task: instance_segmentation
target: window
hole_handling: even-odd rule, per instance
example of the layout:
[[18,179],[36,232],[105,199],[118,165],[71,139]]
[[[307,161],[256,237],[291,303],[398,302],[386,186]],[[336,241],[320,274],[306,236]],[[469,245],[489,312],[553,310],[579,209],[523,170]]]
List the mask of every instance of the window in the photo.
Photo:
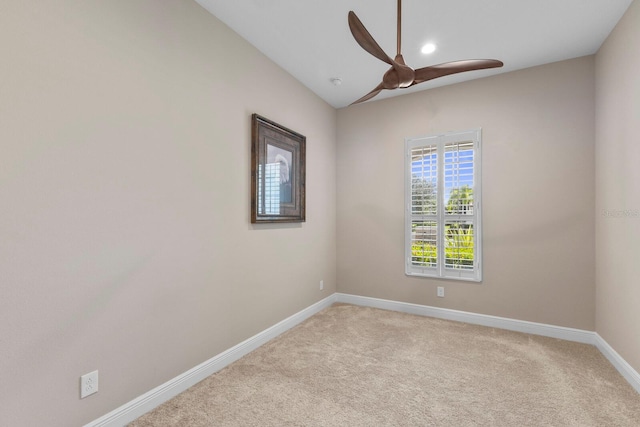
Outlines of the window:
[[406,274],[411,275],[477,281],[481,281],[481,230],[480,153],[481,133],[479,129],[469,131],[406,139],[406,163],[405,197],[406,205],[405,238]]

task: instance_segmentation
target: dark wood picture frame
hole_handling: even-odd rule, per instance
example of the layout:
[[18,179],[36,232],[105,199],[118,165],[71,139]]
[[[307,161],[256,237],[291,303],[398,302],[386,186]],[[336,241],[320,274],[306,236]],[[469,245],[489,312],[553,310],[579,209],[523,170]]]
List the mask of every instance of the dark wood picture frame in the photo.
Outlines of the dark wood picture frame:
[[305,181],[306,137],[282,126],[257,114],[252,114],[251,195],[251,223],[305,222]]

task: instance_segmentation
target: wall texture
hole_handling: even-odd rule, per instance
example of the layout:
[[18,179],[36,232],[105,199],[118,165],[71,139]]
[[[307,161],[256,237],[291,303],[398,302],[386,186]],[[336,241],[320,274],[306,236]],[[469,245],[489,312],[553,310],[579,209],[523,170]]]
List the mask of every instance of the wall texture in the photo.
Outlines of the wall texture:
[[[89,422],[336,291],[335,198],[336,112],[191,0],[82,1],[52,0],[33,2],[4,0],[0,18],[0,426],[72,426]],[[307,136],[307,220],[306,224],[252,227],[249,218],[250,158],[250,116],[254,111]],[[80,401],[78,376],[96,369],[100,371],[100,392]],[[317,289],[323,278],[326,290]]]
[[[338,110],[338,289],[342,292],[590,330],[594,330],[594,135],[594,58],[590,56],[355,106]],[[484,279],[482,284],[411,277],[404,275],[404,138],[441,132],[466,130],[478,127],[483,131],[483,232]],[[436,298],[436,285],[445,286],[446,298]]]
[[[640,370],[638,248],[640,221],[638,217],[640,142],[633,126],[640,115],[640,29],[640,4],[636,0],[597,56],[572,60],[335,111],[191,0],[84,1],[50,0],[31,2],[4,0],[0,22],[0,425],[81,426],[338,290],[343,292],[592,330],[596,329],[636,370]],[[404,137],[483,127],[484,279],[482,284],[406,277],[403,264],[403,212]],[[253,226],[249,222],[250,114],[256,112],[307,136],[307,223]],[[100,370],[100,393],[80,401],[79,375]],[[446,287],[445,299],[434,296],[438,284]],[[325,292],[318,291],[318,280],[325,280]]]
[[596,55],[596,279],[596,330],[636,371],[640,372],[640,336],[638,329],[640,322],[640,248],[640,134],[638,128],[640,119],[640,2],[635,0]]

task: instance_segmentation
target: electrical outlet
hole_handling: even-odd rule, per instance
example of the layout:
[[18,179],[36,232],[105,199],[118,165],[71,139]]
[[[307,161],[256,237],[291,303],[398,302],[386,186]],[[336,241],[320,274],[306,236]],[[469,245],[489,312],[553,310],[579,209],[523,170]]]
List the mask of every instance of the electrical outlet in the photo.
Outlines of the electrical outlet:
[[444,297],[444,287],[437,287],[437,296],[440,297]]
[[319,285],[319,289],[322,290],[324,289],[324,284],[323,280],[321,280]]
[[89,373],[81,376],[80,379],[80,399],[84,398],[97,392],[98,390],[98,370]]

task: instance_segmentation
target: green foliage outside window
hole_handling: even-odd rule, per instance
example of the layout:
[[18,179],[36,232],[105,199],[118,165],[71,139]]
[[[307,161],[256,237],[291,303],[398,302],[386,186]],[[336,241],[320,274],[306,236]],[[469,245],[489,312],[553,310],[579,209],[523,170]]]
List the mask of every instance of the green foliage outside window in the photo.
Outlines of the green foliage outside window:
[[[474,248],[473,229],[464,223],[454,223],[445,225],[445,265],[450,268],[473,268],[474,256]],[[435,187],[433,183],[415,175],[412,178],[412,188],[414,213],[430,213],[435,212],[436,199],[435,192]],[[472,213],[473,207],[473,189],[467,185],[452,190],[447,203],[446,212],[453,214],[463,214]],[[437,259],[437,247],[430,241],[417,241],[412,244],[412,262],[418,265],[435,266]],[[411,228],[416,229],[415,222]]]
[[456,224],[445,227],[445,237],[446,241],[445,252],[446,256],[445,265],[454,268],[473,268],[474,252],[474,246],[473,229],[464,224]]
[[[446,241],[445,250],[445,265],[454,268],[469,268],[473,267],[474,255],[473,231],[469,228],[462,228],[455,226],[447,226],[445,230]],[[431,266],[435,265],[437,257],[437,250],[435,244],[424,242],[424,244],[414,243],[412,246],[412,263],[417,264]]]
[[473,214],[473,189],[467,185],[464,185],[458,188],[455,188],[451,191],[446,208],[447,213],[458,214]]

